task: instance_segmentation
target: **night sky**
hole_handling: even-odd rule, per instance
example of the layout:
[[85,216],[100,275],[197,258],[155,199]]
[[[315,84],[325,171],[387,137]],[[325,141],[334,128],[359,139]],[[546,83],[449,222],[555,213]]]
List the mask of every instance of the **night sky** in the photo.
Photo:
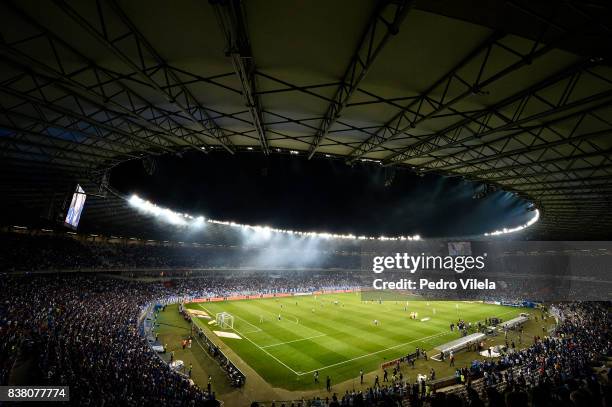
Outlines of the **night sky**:
[[[206,154],[191,152],[179,155],[156,157],[156,172],[151,176],[146,173],[140,160],[127,162],[112,170],[111,184],[125,194],[135,193],[157,204],[174,210],[221,220],[296,230],[390,236],[419,234],[424,237],[446,237],[479,234],[503,227],[513,227],[526,222],[533,214],[526,211],[527,203],[519,200],[509,193],[501,191],[491,193],[482,199],[472,199],[475,185],[461,179],[431,175],[420,176],[406,169],[385,168],[375,163],[360,163],[350,167],[341,160],[321,159],[308,160],[303,156],[273,155],[266,157],[258,153],[238,153],[234,156],[220,152]],[[391,184],[385,187],[385,181],[391,180]]]

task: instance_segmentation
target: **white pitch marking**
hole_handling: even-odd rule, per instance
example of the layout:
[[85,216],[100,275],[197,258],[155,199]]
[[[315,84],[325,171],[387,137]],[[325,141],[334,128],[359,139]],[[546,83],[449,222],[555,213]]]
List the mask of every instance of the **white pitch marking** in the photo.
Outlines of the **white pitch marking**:
[[[268,352],[266,349],[264,349],[242,333],[234,328],[232,328],[236,333],[240,335],[245,339],[255,346],[282,365],[291,371],[298,376],[298,372],[293,369],[276,357]],[[200,305],[203,309],[210,313],[206,308],[201,305]]]
[[390,350],[413,343],[422,341],[426,339],[430,339],[435,337],[452,334],[450,332],[444,331],[439,333],[425,337],[417,339],[404,343],[399,344],[394,346],[382,349],[378,351],[363,355],[340,362],[319,368],[306,372],[301,373],[297,375],[303,375],[313,373],[319,370],[324,370],[328,368],[337,366],[356,360],[360,359]]
[[[440,333],[421,338],[408,342],[400,344],[374,352],[353,358],[347,360],[323,367],[306,372],[302,372],[298,374],[299,376],[313,373],[318,370],[324,370],[328,368],[337,366],[356,360],[380,353],[385,351],[394,349],[402,346],[421,341],[425,342],[430,339],[451,334],[453,332],[443,331]],[[514,310],[510,310],[510,311],[497,315],[498,317],[510,313],[514,312]]]
[[247,331],[247,333],[255,333],[262,332],[262,329],[254,325],[245,319],[237,315],[233,315],[237,318],[245,322],[254,328],[255,328],[255,330]]
[[[298,376],[314,373],[315,371],[328,369],[328,368],[337,366],[373,355],[390,350],[413,343],[451,334],[453,332],[443,331],[439,333],[424,337],[408,342],[392,346],[378,351],[363,355],[340,362],[319,368],[306,372],[298,372],[293,369],[259,345],[254,342],[244,334],[233,328],[232,329],[237,333],[243,336],[248,341],[263,352],[291,371]],[[498,317],[513,312],[515,310],[511,310],[496,316]],[[200,304],[201,308],[210,313],[210,311]],[[255,326],[251,324],[245,320],[248,324]],[[263,330],[258,328],[260,332]]]
[[[249,331],[246,333],[251,333],[262,332],[262,329],[254,325],[248,321],[241,317],[237,315],[231,314],[235,317],[245,322],[254,328],[256,329],[254,330]],[[199,304],[199,306],[210,314],[210,313],[203,305]],[[213,314],[211,314],[211,315],[215,315]]]
[[308,340],[325,336],[327,336],[327,334],[319,334],[321,335],[317,335],[309,337],[298,339],[280,343],[278,343],[270,345],[262,346],[262,348],[269,348],[283,345],[297,342],[304,341]]

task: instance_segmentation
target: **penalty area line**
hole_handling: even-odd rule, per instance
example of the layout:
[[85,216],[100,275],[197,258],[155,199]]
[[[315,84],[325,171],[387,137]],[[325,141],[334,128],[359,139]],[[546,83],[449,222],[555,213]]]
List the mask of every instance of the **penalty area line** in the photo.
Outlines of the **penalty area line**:
[[[295,375],[299,376],[298,372],[293,369],[285,363],[257,344],[245,335],[239,331],[234,328],[230,328],[260,350],[286,368],[295,374]],[[201,305],[200,305],[203,309],[210,313],[206,308]]]
[[[262,332],[262,329],[254,325],[248,321],[238,315],[230,314],[236,318],[241,320],[248,324],[252,327],[256,329],[248,331],[245,333],[255,333]],[[200,307],[210,314],[210,311],[206,309],[203,305],[199,304]],[[211,318],[212,316],[214,314],[211,314]]]

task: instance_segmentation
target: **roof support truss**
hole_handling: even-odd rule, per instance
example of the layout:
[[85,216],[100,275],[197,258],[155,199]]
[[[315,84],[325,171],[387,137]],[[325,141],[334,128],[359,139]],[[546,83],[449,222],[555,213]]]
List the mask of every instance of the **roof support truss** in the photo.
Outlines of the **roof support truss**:
[[309,154],[309,159],[313,156],[323,141],[328,135],[331,128],[341,115],[347,103],[365,77],[377,57],[391,38],[398,33],[401,24],[414,2],[410,0],[385,1],[377,9],[367,28],[362,36],[356,51],[351,59],[350,63],[345,72],[341,83],[326,112],[318,130],[313,139]]
[[256,71],[254,58],[252,54],[245,17],[241,0],[216,0],[211,2],[215,10],[218,21],[226,39],[227,46],[225,54],[231,57],[234,70],[241,83],[243,97],[250,114],[253,126],[257,134],[264,155],[269,153],[269,147],[263,120],[263,111],[257,90],[255,72]]
[[[161,95],[165,97],[168,102],[177,107],[179,111],[204,133],[215,139],[229,152],[233,153],[232,143],[220,127],[211,119],[208,111],[201,105],[188,88],[184,85],[176,72],[167,68],[168,64],[146,39],[120,7],[114,0],[104,2],[110,7],[97,7],[97,20],[95,24],[62,0],[55,0],[54,3],[94,38],[107,48],[145,83]],[[116,37],[112,37],[111,27],[107,26],[108,16],[104,13],[113,13],[119,18],[112,21],[122,22],[122,27],[118,28],[113,27],[115,31],[122,31]],[[138,50],[138,55],[134,55],[120,48],[117,41],[120,37],[122,43],[131,42],[132,47],[129,48]],[[151,60],[155,61],[155,69],[148,65]]]

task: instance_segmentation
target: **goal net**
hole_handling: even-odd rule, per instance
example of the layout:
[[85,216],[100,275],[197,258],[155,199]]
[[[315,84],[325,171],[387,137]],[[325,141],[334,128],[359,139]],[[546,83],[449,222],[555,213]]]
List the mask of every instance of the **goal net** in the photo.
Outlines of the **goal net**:
[[226,312],[221,312],[223,313],[217,313],[216,316],[216,322],[219,327],[233,329],[234,325],[234,317],[230,314]]

